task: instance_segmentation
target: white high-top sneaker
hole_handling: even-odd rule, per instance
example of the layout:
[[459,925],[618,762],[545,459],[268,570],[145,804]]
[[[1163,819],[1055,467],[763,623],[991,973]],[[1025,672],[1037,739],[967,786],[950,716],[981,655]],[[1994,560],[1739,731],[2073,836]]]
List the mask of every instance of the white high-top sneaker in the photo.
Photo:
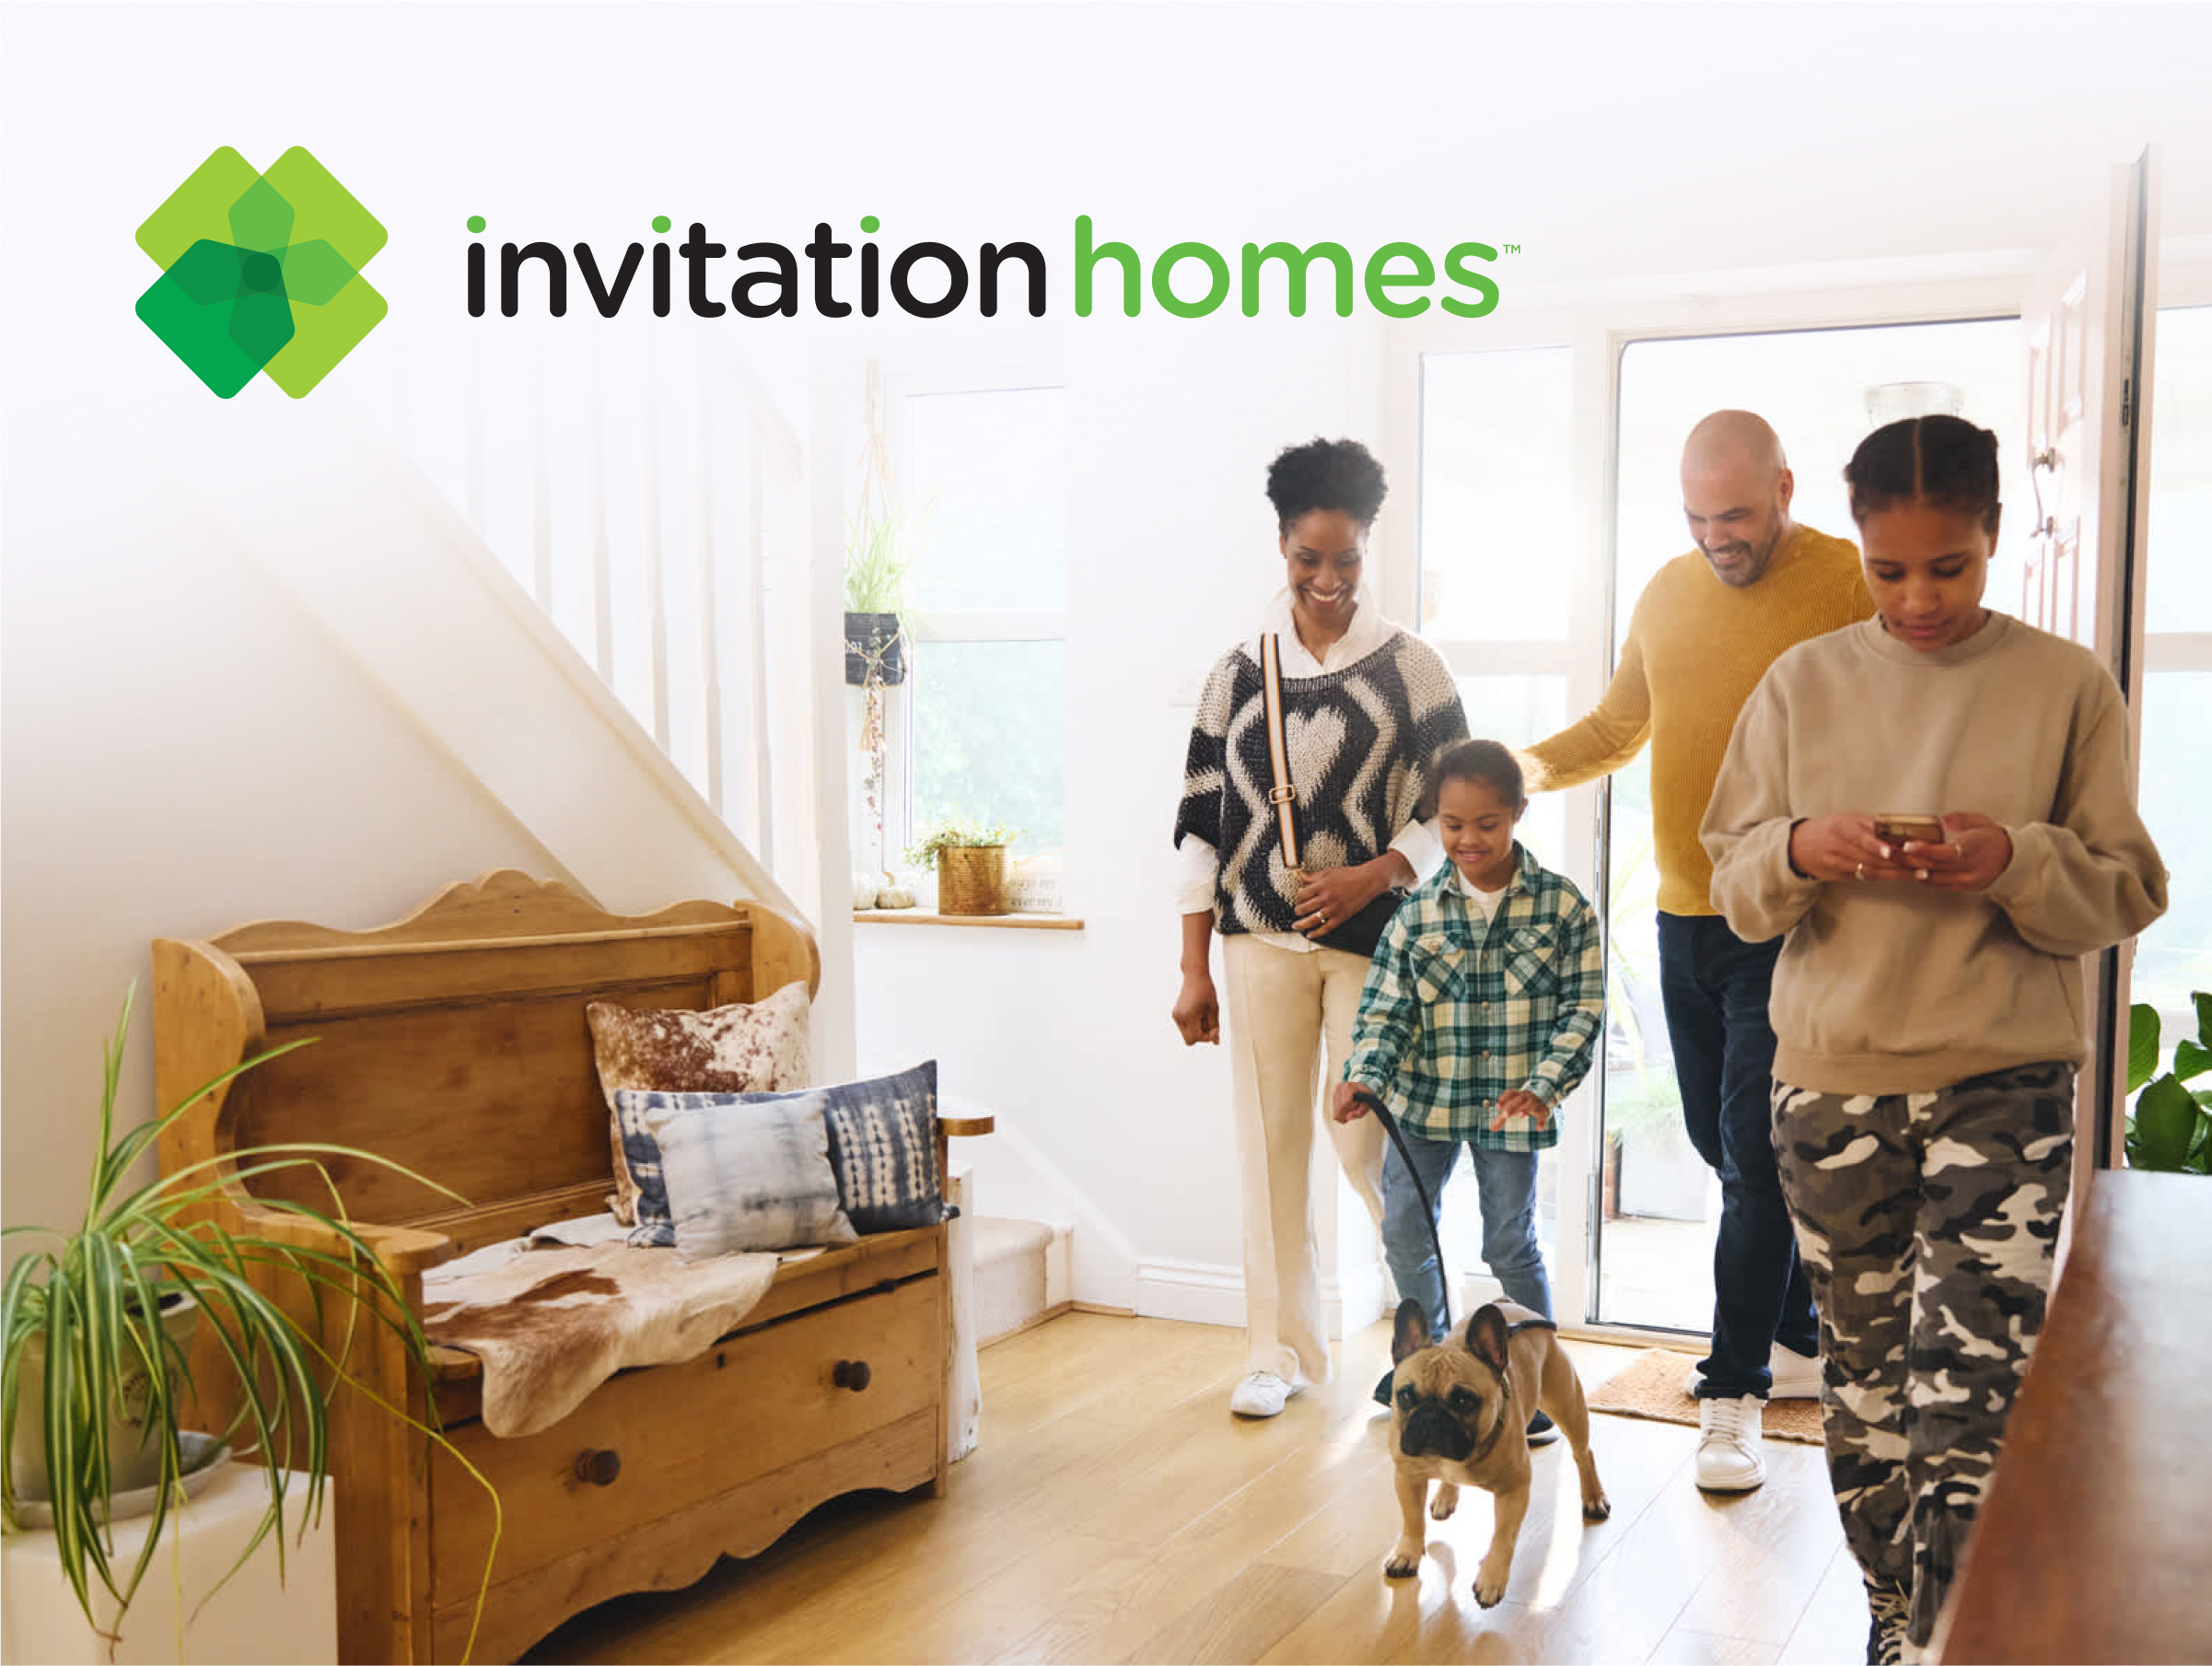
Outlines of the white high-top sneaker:
[[1695,1461],[1695,1484],[1701,1489],[1718,1492],[1740,1492],[1758,1488],[1764,1480],[1764,1466],[1761,1450],[1764,1402],[1753,1394],[1733,1399],[1714,1398],[1699,1401],[1701,1437]]

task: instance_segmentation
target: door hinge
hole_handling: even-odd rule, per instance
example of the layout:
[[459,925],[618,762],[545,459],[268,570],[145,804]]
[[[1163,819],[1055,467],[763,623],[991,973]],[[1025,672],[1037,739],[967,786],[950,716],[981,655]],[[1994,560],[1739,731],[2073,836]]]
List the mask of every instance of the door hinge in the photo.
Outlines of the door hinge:
[[2119,420],[2123,427],[2130,426],[2132,420],[2132,379],[2124,379]]

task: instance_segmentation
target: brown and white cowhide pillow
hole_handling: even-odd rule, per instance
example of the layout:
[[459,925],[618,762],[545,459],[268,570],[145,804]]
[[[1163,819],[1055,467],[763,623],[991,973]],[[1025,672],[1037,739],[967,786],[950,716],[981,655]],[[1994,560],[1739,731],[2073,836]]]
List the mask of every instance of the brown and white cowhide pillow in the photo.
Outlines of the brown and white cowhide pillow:
[[757,1003],[739,1003],[705,1011],[627,1008],[610,1002],[594,1002],[586,1007],[599,1077],[609,1108],[615,1194],[609,1199],[609,1209],[625,1225],[634,1223],[635,1187],[625,1158],[620,1124],[614,1114],[615,1095],[622,1090],[734,1093],[786,1091],[809,1085],[809,998],[805,983],[793,981]]

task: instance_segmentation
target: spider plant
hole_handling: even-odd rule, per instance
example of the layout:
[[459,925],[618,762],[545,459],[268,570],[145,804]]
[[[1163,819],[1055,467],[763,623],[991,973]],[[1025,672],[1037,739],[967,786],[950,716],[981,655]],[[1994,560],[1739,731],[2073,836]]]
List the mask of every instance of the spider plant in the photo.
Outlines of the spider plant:
[[[163,1132],[210,1090],[309,1042],[275,1048],[223,1072],[167,1113],[116,1137],[115,1109],[133,996],[127,992],[114,1039],[105,1044],[99,1137],[83,1221],[74,1231],[9,1226],[6,1238],[32,1241],[0,1281],[0,1435],[13,1453],[29,1357],[37,1356],[42,1428],[26,1428],[29,1445],[43,1444],[57,1556],[90,1626],[113,1648],[123,1618],[159,1546],[162,1528],[182,1497],[181,1417],[192,1385],[187,1350],[159,1322],[164,1298],[189,1295],[238,1381],[238,1405],[218,1438],[247,1437],[268,1482],[268,1506],[250,1543],[215,1587],[235,1574],[274,1531],[281,1571],[288,1509],[303,1528],[320,1517],[329,1466],[329,1407],[362,1314],[396,1333],[417,1368],[428,1371],[428,1343],[371,1243],[347,1222],[322,1160],[338,1157],[408,1171],[371,1153],[342,1147],[290,1144],[244,1148],[138,1184],[133,1175]],[[207,1206],[221,1192],[287,1170],[308,1170],[331,1190],[331,1211],[274,1198],[256,1198],[260,1208],[321,1229],[297,1235],[334,1248],[224,1228]],[[151,1521],[135,1563],[119,1567],[109,1515],[116,1468],[119,1412],[141,1425],[134,1439],[159,1457]],[[310,1295],[314,1318],[303,1323],[270,1295],[276,1275],[297,1278]],[[7,1522],[19,1527],[17,1481],[12,1460],[0,1474]],[[99,1622],[95,1587],[114,1603],[111,1625]],[[327,1304],[343,1314],[332,1338],[322,1323]]]

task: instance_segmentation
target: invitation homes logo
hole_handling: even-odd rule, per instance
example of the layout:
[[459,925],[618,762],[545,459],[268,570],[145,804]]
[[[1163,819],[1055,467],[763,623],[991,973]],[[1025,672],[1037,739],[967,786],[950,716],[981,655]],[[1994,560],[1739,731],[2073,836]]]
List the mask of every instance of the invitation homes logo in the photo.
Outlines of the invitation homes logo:
[[[941,318],[969,305],[982,318],[998,317],[1003,295],[1033,319],[1047,313],[1053,279],[1046,253],[1032,241],[984,242],[972,258],[942,241],[923,240],[888,249],[874,240],[883,223],[874,214],[860,217],[856,242],[822,220],[804,245],[750,239],[734,248],[711,237],[706,224],[693,220],[678,244],[672,216],[658,214],[649,222],[659,241],[632,240],[616,256],[582,240],[567,248],[548,239],[466,246],[466,310],[481,319],[495,303],[503,319],[532,311],[561,319],[570,312],[573,272],[591,307],[605,319],[641,304],[663,319],[681,306],[698,318],[875,317],[888,309],[923,319]],[[1075,316],[1088,320],[1098,307],[1138,318],[1147,302],[1168,316],[1197,320],[1226,309],[1254,318],[1274,308],[1302,319],[1311,304],[1350,318],[1359,301],[1387,319],[1412,319],[1435,307],[1458,318],[1486,318],[1500,303],[1500,286],[1484,266],[1521,251],[1519,243],[1457,242],[1438,259],[1415,241],[1388,240],[1362,257],[1340,240],[1246,242],[1230,253],[1196,239],[1170,244],[1150,260],[1131,242],[1100,238],[1090,215],[1074,221],[1071,254]],[[487,216],[473,215],[467,229],[479,238],[489,229]]]
[[359,273],[388,241],[384,227],[304,147],[290,148],[265,172],[256,170],[234,147],[216,148],[136,231],[136,243],[163,271],[136,304],[136,315],[215,395],[230,399],[263,370],[287,396],[305,396],[387,315],[388,304]]

